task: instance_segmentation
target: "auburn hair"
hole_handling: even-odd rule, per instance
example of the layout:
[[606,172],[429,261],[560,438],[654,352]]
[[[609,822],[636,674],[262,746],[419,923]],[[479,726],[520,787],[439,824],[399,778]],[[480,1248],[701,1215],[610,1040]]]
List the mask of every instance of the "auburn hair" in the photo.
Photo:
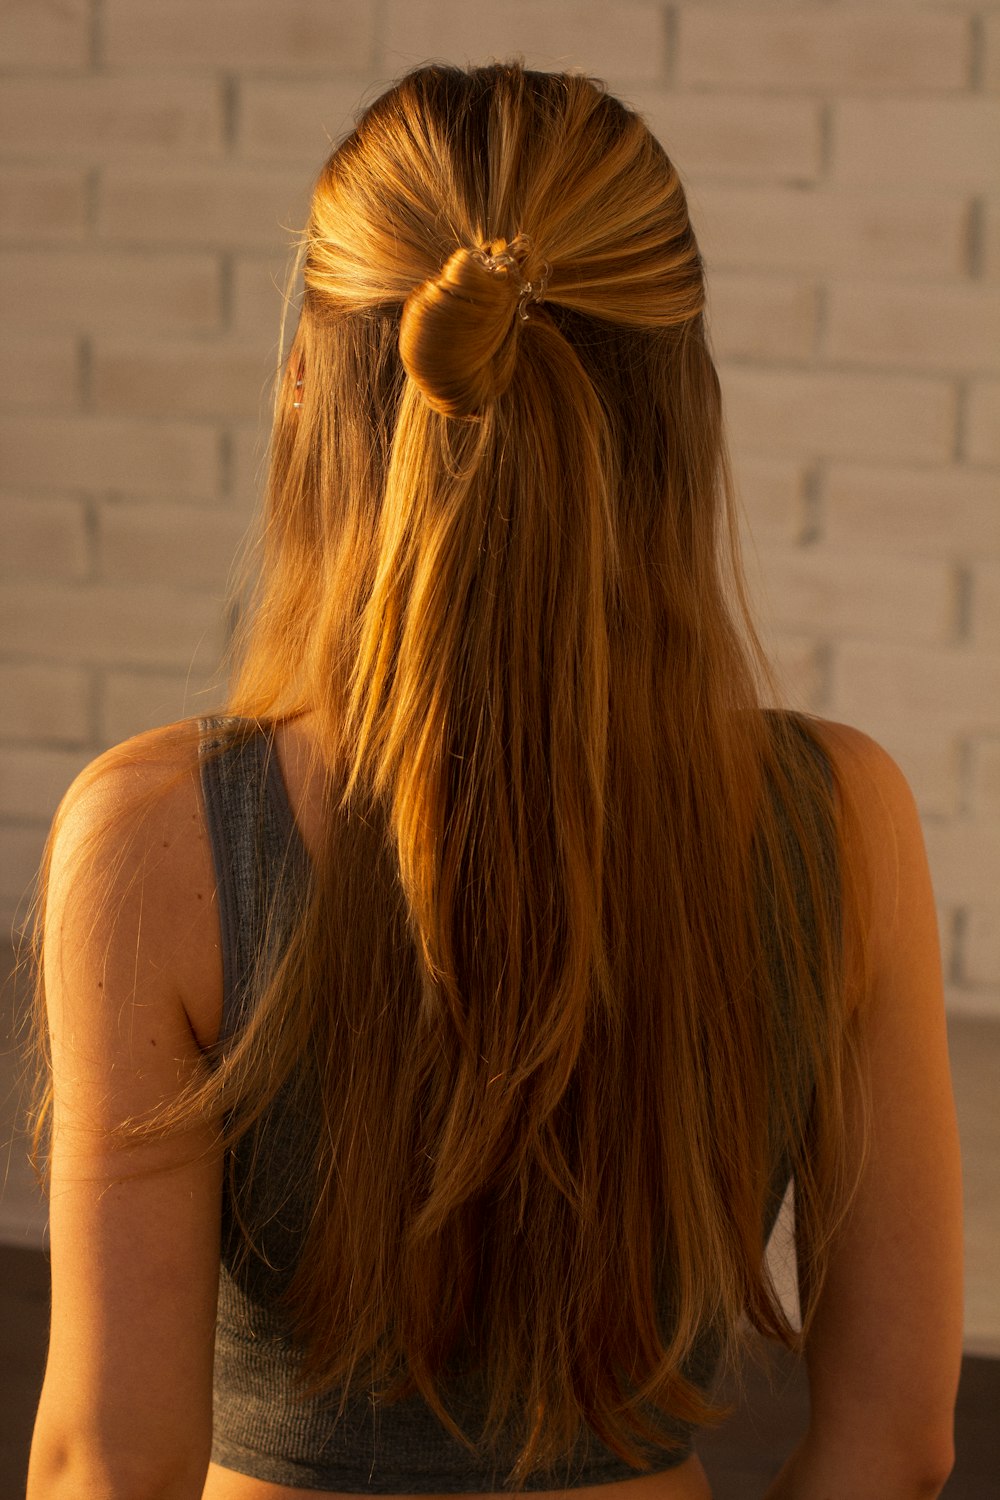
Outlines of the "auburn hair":
[[[586,1425],[639,1469],[660,1417],[703,1423],[718,1411],[687,1365],[706,1328],[732,1349],[747,1325],[794,1346],[798,1342],[764,1264],[764,1214],[777,1159],[794,1174],[807,1329],[855,1167],[844,1147],[845,1070],[857,1066],[840,919],[850,862],[834,789],[803,739],[818,738],[807,720],[762,711],[776,696],[745,602],[720,393],[707,335],[704,270],[677,170],[640,117],[585,75],[531,72],[517,61],[480,67],[421,66],[371,104],[319,173],[302,247],[302,310],[278,386],[260,552],[225,712],[264,722],[311,712],[324,795],[325,837],[286,946],[263,969],[248,1025],[162,1117],[122,1127],[130,1140],[212,1118],[229,1146],[260,1126],[284,1081],[309,1066],[319,1139],[307,1167],[311,1219],[284,1303],[304,1350],[309,1387],[416,1391],[469,1443],[489,1442],[512,1421],[519,1436],[513,1484],[552,1464]],[[471,1360],[489,1376],[485,1433],[462,1434],[441,1393],[452,1360]],[[44,981],[39,973],[36,1043],[44,1051]],[[840,851],[839,878],[822,854],[827,834]]]

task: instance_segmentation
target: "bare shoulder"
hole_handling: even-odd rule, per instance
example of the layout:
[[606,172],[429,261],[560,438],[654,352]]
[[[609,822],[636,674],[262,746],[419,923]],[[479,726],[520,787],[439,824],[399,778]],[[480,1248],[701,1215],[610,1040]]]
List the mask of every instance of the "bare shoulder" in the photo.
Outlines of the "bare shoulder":
[[891,932],[916,899],[922,907],[933,906],[921,818],[912,787],[888,750],[861,729],[821,718],[812,722],[831,762],[841,815],[841,831],[865,894],[873,928],[882,934]]
[[835,721],[818,719],[811,721],[832,765],[844,836],[851,841],[851,853],[866,875],[874,918],[881,926],[893,920],[903,886],[929,885],[920,815],[912,789],[901,767],[883,746],[860,729]]
[[[159,802],[158,792],[176,807],[183,799],[185,787],[189,794],[198,761],[198,737],[197,720],[183,720],[142,732],[103,751],[81,771],[67,789],[57,813],[56,825],[60,832],[65,824],[78,831],[94,827],[115,815],[126,817],[130,809],[138,811],[147,795],[153,806]],[[167,795],[176,783],[180,796],[171,799]]]
[[962,1287],[961,1177],[956,1123],[948,1060],[943,983],[934,898],[917,805],[903,772],[886,750],[867,734],[843,724],[819,720],[814,726],[835,771],[843,849],[860,877],[857,932],[865,953],[863,1002],[857,1014],[861,1074],[845,1081],[844,1128],[849,1151],[862,1166],[858,1191],[832,1242],[830,1267],[807,1343],[812,1413],[808,1450],[829,1493],[842,1493],[844,1473],[872,1475],[871,1493],[901,1493],[900,1478],[940,1476],[950,1463],[952,1417],[961,1355]]
[[51,837],[42,918],[44,1000],[51,1072],[50,1247],[53,1293],[48,1359],[32,1445],[29,1494],[49,1494],[55,1476],[81,1465],[105,1477],[128,1470],[133,1493],[166,1493],[159,1476],[175,1473],[179,1453],[206,1468],[211,1440],[212,1332],[216,1316],[222,1167],[212,1120],[137,1144],[131,1128],[171,1108],[202,1075],[205,1019],[221,988],[214,881],[199,799],[197,725],[170,725],[114,747],[95,759],[71,785],[57,812]]
[[83,944],[98,944],[108,952],[115,943],[134,951],[138,969],[166,967],[177,993],[190,1003],[192,1025],[201,1042],[210,1038],[212,1017],[221,1007],[221,970],[214,872],[200,789],[197,720],[185,720],[144,732],[105,751],[84,768],[67,790],[54,819],[45,900],[46,949],[51,951],[56,943],[77,953]]
[[847,788],[854,798],[868,798],[872,805],[882,806],[897,799],[909,804],[913,800],[911,791],[901,768],[885,748],[867,733],[853,726],[832,720],[813,717],[810,722],[826,750],[837,775],[838,783]]

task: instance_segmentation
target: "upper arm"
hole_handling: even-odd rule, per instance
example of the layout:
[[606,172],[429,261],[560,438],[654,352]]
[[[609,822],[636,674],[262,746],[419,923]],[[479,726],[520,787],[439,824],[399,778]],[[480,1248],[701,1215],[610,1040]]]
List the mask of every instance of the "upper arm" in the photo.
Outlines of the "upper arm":
[[[116,765],[70,789],[57,825],[46,892],[43,962],[53,1081],[50,1222],[52,1305],[49,1353],[33,1443],[30,1495],[47,1493],[45,1475],[59,1452],[101,1474],[169,1474],[178,1467],[207,1468],[211,1433],[211,1385],[219,1257],[221,1161],[210,1130],[201,1126],[181,1140],[148,1143],[126,1152],[115,1142],[113,1131],[126,1117],[145,1116],[172,1098],[203,1064],[183,993],[194,982],[210,990],[221,983],[212,874],[195,779],[186,773],[139,818],[126,809],[137,782],[136,770]],[[137,777],[147,787],[165,772],[147,767]]]
[[[917,810],[905,778],[886,752],[860,732],[830,723],[823,732],[847,801],[870,896],[864,939],[868,946],[869,986],[857,1016],[863,1062],[870,1080],[870,1146],[856,1198],[833,1243],[831,1263],[807,1346],[813,1432],[849,1435],[859,1462],[895,1446],[946,1463],[961,1357],[962,1323],[962,1209],[958,1137],[949,1066],[935,905]],[[861,1100],[848,1098],[848,1120],[861,1150]]]

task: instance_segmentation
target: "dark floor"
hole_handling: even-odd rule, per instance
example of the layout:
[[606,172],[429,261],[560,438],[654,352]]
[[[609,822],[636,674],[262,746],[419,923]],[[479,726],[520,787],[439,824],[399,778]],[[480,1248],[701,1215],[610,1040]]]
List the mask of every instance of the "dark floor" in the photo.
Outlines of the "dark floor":
[[[33,1417],[43,1371],[48,1317],[48,1265],[42,1252],[0,1245],[0,1500],[22,1500]],[[722,1429],[702,1437],[698,1447],[712,1483],[714,1500],[758,1500],[806,1425],[809,1399],[802,1371],[797,1362],[783,1356],[773,1359],[770,1376],[754,1367],[747,1371],[745,1403]],[[957,1463],[943,1493],[943,1500],[997,1500],[1000,1495],[1000,1360],[968,1356],[963,1362],[956,1421]]]

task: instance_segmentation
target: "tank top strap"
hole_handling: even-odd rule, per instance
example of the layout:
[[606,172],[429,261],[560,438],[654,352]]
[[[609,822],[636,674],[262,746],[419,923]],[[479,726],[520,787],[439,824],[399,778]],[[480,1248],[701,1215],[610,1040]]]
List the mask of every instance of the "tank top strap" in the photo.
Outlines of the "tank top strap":
[[291,810],[274,747],[273,725],[250,719],[222,715],[200,719],[199,766],[207,829],[215,868],[223,968],[223,1007],[220,1045],[232,1038],[247,1020],[260,964],[286,929],[292,900],[301,897],[303,877],[308,875],[308,859]]

